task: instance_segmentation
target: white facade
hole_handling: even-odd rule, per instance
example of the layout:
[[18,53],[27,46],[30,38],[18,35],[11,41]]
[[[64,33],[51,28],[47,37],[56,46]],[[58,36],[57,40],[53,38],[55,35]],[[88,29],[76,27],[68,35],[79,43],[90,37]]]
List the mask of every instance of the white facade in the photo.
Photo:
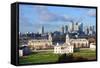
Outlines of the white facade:
[[42,49],[40,48],[44,49],[42,48],[47,48],[51,46],[52,46],[52,38],[51,34],[47,34],[49,35],[48,38],[49,39],[38,39],[40,40],[36,39],[33,39],[28,41],[28,46],[32,47],[30,48],[33,49]]
[[[64,44],[60,45],[59,46],[58,42],[56,46],[54,46],[54,53],[58,54],[59,52],[60,54],[67,53],[73,53],[74,50],[72,49],[77,48],[88,48],[89,47],[89,43],[87,39],[70,39],[68,35],[66,35],[66,42]],[[95,48],[92,44],[91,47],[91,48]]]
[[19,50],[19,55],[20,57],[23,56],[23,50]]
[[59,54],[57,53],[61,53],[61,46],[54,46],[54,53]]
[[64,53],[68,54],[69,53],[73,53],[73,48],[75,48],[71,45],[64,43],[66,44],[60,45],[57,44],[55,47],[54,45],[54,53],[57,54],[64,54]]
[[90,49],[95,50],[96,49],[96,45],[94,43],[90,43]]
[[70,43],[76,48],[88,48],[89,47],[89,43],[87,39],[70,39]]
[[70,43],[72,45],[76,48],[84,48],[89,47],[89,43],[88,40],[83,38],[84,39],[78,39],[80,38],[76,39],[70,39],[68,35],[66,35],[66,43]]

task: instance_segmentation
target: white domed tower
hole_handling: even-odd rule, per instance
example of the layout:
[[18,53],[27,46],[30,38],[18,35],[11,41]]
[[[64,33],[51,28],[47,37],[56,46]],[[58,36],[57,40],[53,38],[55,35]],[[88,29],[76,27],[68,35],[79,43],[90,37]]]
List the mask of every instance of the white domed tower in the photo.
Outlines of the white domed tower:
[[70,43],[69,42],[70,39],[68,34],[66,34],[66,43]]

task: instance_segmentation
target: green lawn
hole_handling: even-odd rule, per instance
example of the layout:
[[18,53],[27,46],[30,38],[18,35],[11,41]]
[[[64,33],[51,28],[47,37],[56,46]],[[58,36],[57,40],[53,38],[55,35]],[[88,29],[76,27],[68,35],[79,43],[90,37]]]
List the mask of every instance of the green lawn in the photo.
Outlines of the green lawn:
[[[58,61],[59,55],[55,54],[52,52],[39,52],[37,53],[32,53],[31,55],[22,57],[19,58],[19,63],[22,64],[27,64],[34,63],[32,64],[37,63],[43,63],[56,62]],[[97,58],[95,57],[96,55],[95,51],[92,51],[87,49],[85,50],[81,50],[77,52],[75,52],[73,53],[73,57],[75,57],[79,56],[84,58],[88,58],[86,59],[91,60]]]
[[33,54],[32,54],[28,56],[22,57],[21,56],[19,60],[20,64],[36,63],[42,63],[55,62],[58,60],[59,55],[55,54],[54,54],[51,52],[41,52]]
[[96,52],[91,50],[85,49],[86,50],[81,50],[78,52],[73,53],[73,56],[82,56],[84,58],[90,59],[89,60],[97,58],[96,57]]

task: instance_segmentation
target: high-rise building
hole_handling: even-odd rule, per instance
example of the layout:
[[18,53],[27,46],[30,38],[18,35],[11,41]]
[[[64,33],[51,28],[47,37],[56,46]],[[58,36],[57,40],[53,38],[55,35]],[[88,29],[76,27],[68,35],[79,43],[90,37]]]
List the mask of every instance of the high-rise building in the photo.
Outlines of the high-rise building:
[[39,31],[40,34],[44,34],[44,26],[41,26],[40,30]]
[[42,26],[42,34],[44,34],[44,26]]
[[61,33],[64,33],[64,26],[62,26],[61,29]]
[[77,21],[74,25],[74,31],[78,31],[79,29],[79,23]]
[[68,33],[68,25],[65,25],[65,33]]
[[88,25],[85,29],[85,34],[88,35],[89,33],[89,29]]
[[95,36],[96,32],[96,28],[93,24],[93,33]]
[[95,27],[94,26],[90,26],[89,34],[93,35],[94,33],[95,35]]
[[72,28],[71,30],[73,33],[74,29],[74,22],[72,22]]
[[70,24],[68,26],[68,32],[70,32],[74,31],[74,22],[70,22]]
[[82,22],[79,26],[79,32],[83,32],[83,24]]
[[95,26],[93,24],[93,31],[95,31]]
[[79,29],[79,23],[77,21],[76,23],[72,22],[69,24],[68,31],[71,32],[77,32]]
[[91,25],[90,28],[91,32],[93,29]]

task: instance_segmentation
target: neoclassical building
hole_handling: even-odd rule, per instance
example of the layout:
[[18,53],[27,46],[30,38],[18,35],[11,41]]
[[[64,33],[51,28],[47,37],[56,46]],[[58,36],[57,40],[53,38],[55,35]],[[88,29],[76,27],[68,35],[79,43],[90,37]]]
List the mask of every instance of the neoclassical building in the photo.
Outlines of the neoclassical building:
[[89,43],[87,39],[72,39],[70,40],[71,44],[75,47],[73,48],[85,48],[89,47]]
[[89,46],[89,41],[87,39],[81,38],[71,39],[70,40],[69,35],[66,35],[66,43],[69,43],[75,47],[73,48],[88,48]]
[[64,43],[63,45],[59,45],[58,42],[56,46],[54,46],[54,53],[57,54],[62,54],[67,53],[65,54],[72,53],[73,53],[73,49],[74,49],[73,45],[70,45],[70,43]]
[[32,48],[30,49],[42,49],[47,48],[51,46],[52,46],[52,38],[51,34],[49,34],[48,39],[38,39],[40,40],[36,39],[33,39],[28,41],[28,45]]
[[54,53],[58,54],[61,53],[59,54],[69,53],[73,53],[74,52],[74,48],[89,48],[89,44],[87,39],[83,39],[79,38],[75,39],[70,39],[68,34],[67,36],[66,34],[66,42],[64,44],[60,45],[59,44],[58,42],[57,45],[54,46]]

